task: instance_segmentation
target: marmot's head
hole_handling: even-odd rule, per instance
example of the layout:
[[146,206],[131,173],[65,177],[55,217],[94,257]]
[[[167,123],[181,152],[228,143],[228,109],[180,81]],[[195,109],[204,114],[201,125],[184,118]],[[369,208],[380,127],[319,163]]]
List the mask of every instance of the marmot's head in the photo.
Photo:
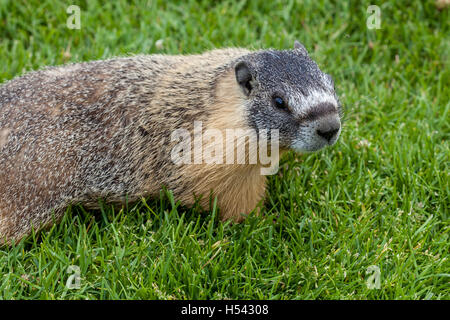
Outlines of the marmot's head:
[[309,56],[303,45],[296,41],[293,50],[278,51],[274,50],[265,50],[252,53],[241,58],[235,65],[236,78],[247,99],[246,106],[249,125],[257,131],[264,129],[278,129],[281,148],[291,148],[298,151],[314,151],[336,142],[341,131],[340,112],[340,104],[334,89],[334,84],[331,76],[322,72],[317,65]]

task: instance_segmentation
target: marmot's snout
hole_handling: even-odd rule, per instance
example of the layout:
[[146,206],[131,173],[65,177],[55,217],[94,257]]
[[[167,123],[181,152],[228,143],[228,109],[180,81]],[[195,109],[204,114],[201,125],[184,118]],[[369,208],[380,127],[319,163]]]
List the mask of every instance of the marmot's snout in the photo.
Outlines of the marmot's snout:
[[330,119],[326,119],[319,124],[317,129],[316,130],[317,135],[324,139],[328,144],[332,145],[337,139],[338,134],[340,129],[340,122],[338,118],[334,117]]
[[337,106],[329,103],[323,103],[313,108],[308,116],[309,123],[307,127],[309,128],[310,132],[304,136],[309,137],[309,141],[310,147],[308,151],[314,151],[322,148],[328,145],[333,145],[338,139],[341,129],[341,123],[338,111]]

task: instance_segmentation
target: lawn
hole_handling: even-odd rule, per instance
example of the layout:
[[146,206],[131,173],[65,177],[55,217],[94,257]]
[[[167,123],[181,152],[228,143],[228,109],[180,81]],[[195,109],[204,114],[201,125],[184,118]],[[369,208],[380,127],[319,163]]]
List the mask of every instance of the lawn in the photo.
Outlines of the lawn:
[[[0,248],[0,298],[9,299],[450,299],[449,195],[450,73],[448,62],[450,49],[449,8],[438,10],[434,1],[371,1],[134,1],[1,0],[0,5],[0,81],[4,82],[25,72],[45,66],[141,53],[195,54],[215,47],[292,48],[295,38],[303,42],[322,70],[333,75],[345,112],[342,136],[335,146],[314,154],[287,154],[282,160],[279,172],[268,179],[268,189],[262,217],[252,215],[242,224],[221,223],[215,208],[208,212],[182,207],[168,190],[161,190],[161,199],[150,199],[116,210],[105,204],[100,211],[91,212],[79,207],[69,208],[63,221],[49,230],[36,234],[13,246]],[[66,11],[70,4],[80,5],[81,11],[80,29],[69,29],[65,23],[70,16]],[[381,16],[380,29],[369,29],[366,23],[371,14],[366,11],[369,4],[378,4]],[[80,282],[76,289],[65,286],[74,269],[79,268]]]

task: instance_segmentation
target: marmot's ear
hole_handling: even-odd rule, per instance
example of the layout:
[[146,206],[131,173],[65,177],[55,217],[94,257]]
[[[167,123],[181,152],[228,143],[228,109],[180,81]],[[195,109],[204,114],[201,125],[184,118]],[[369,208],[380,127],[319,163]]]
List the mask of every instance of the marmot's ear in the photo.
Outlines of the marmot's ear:
[[295,40],[294,45],[294,50],[298,50],[301,54],[306,55],[308,55],[308,53],[305,47],[297,40]]
[[235,67],[235,71],[236,79],[239,84],[244,92],[247,96],[250,94],[254,87],[254,78],[250,69],[251,68],[246,62],[242,61],[237,63]]

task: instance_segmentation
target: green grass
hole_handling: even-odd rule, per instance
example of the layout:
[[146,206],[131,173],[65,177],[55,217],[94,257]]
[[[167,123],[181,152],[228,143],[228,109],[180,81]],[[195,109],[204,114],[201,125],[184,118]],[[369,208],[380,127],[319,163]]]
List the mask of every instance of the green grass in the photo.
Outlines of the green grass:
[[[225,224],[218,221],[216,210],[200,213],[195,209],[181,208],[168,192],[162,192],[162,199],[151,199],[119,211],[106,206],[99,212],[87,212],[81,208],[69,209],[62,223],[10,247],[0,248],[0,298],[7,299],[114,299],[118,298],[233,299],[450,299],[449,228],[449,145],[450,73],[448,65],[450,48],[449,9],[438,11],[433,1],[385,2],[374,1],[239,1],[234,2],[154,1],[77,1],[39,0],[31,1],[1,0],[0,5],[0,82],[10,79],[26,71],[44,66],[137,53],[195,53],[216,47],[237,46],[252,48],[291,48],[295,39],[302,41],[323,70],[332,74],[345,109],[344,129],[339,142],[332,148],[310,155],[287,154],[277,175],[270,177],[263,217],[250,216],[243,224]],[[368,30],[366,7],[374,2],[381,7],[381,30]],[[79,4],[82,10],[80,30],[70,30],[65,26],[69,4]],[[69,265],[80,266],[81,289],[66,289]],[[381,289],[369,289],[367,268],[374,265],[381,269]],[[164,39],[162,49],[154,45],[157,39]]]

